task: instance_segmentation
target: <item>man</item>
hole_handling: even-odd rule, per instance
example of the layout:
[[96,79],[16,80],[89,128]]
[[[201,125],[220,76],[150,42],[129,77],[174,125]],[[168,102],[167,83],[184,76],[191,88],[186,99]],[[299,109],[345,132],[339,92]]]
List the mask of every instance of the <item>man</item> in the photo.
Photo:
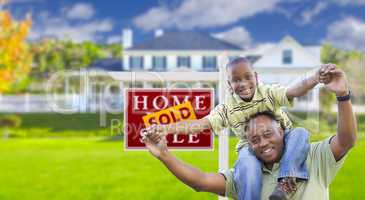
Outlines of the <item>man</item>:
[[[353,113],[350,98],[351,93],[348,87],[346,77],[343,71],[335,68],[330,71],[331,77],[331,81],[325,85],[325,88],[337,94],[338,105],[337,134],[332,137],[320,142],[312,143],[305,163],[309,173],[309,180],[305,182],[299,182],[296,188],[292,188],[291,184],[284,186],[288,190],[292,189],[296,191],[286,198],[291,199],[329,199],[328,194],[328,188],[333,179],[343,163],[346,153],[354,146],[356,139],[356,120]],[[279,163],[283,154],[284,144],[284,130],[273,114],[267,113],[258,113],[250,118],[247,128],[248,140],[251,151],[253,151],[255,155],[263,164],[262,168],[263,172],[263,185],[261,195],[261,199],[268,199],[271,193],[275,188],[278,176]],[[233,177],[233,170],[228,170],[221,173],[205,173],[176,159],[168,150],[166,146],[166,142],[164,138],[152,138],[145,134],[143,138],[149,151],[163,163],[177,178],[197,191],[203,191],[231,197],[237,199],[237,192]]]
[[272,196],[283,199],[287,194],[293,192],[290,190],[284,191],[282,187],[282,183],[294,182],[299,179],[304,181],[308,179],[308,174],[304,163],[310,146],[308,140],[309,134],[305,129],[299,128],[293,128],[292,123],[287,113],[282,110],[282,106],[290,107],[294,98],[305,95],[308,91],[320,83],[324,83],[330,80],[326,73],[335,67],[330,64],[322,65],[309,76],[288,87],[266,84],[258,82],[258,75],[247,58],[243,57],[237,57],[230,61],[226,66],[227,72],[227,83],[230,92],[226,99],[225,103],[219,104],[212,110],[210,114],[201,119],[193,120],[186,120],[167,125],[158,125],[146,127],[149,133],[152,140],[170,133],[175,134],[191,134],[198,133],[206,129],[212,130],[215,134],[219,134],[223,128],[230,128],[240,140],[235,147],[238,153],[238,158],[234,167],[234,178],[238,194],[240,200],[245,200],[260,199],[262,187],[262,176],[261,163],[249,149],[247,134],[244,128],[247,124],[249,117],[259,112],[268,111],[273,112],[278,120],[285,126],[285,142],[286,140],[285,150],[282,156],[277,187],[273,192]]

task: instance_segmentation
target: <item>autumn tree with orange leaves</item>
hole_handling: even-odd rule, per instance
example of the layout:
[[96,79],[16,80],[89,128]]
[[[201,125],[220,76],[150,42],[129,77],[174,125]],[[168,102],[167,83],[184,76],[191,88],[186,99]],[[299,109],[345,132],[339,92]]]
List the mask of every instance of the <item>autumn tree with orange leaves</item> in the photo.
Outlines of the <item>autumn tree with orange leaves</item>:
[[32,23],[31,17],[29,15],[24,21],[14,21],[9,11],[2,9],[1,8],[4,4],[4,2],[0,0],[0,94],[3,93],[9,92],[14,90],[25,83],[28,75],[31,69],[32,61],[32,56],[27,43],[26,39]]

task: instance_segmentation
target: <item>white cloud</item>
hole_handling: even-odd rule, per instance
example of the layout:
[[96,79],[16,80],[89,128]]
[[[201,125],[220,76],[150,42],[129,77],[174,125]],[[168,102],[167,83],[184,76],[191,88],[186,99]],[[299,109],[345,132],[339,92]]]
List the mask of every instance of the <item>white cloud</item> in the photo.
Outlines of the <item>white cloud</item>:
[[365,21],[352,17],[346,17],[342,19],[333,23],[328,27],[327,34],[325,41],[330,42],[336,45],[337,46],[348,49],[356,49],[360,50],[365,51]]
[[85,20],[90,19],[94,16],[95,12],[93,5],[86,3],[76,3],[78,4],[74,4],[71,8],[65,8],[64,10],[65,14],[68,19],[78,19]]
[[15,4],[30,3],[37,3],[44,2],[44,0],[9,0],[9,3],[11,4]]
[[305,10],[301,15],[301,19],[302,19],[300,23],[303,24],[307,24],[312,21],[313,18],[318,15],[324,10],[328,7],[328,3],[324,1],[320,1],[314,6],[315,7],[308,10]]
[[116,35],[108,37],[107,42],[107,44],[117,43],[121,43],[122,38],[121,35]]
[[183,30],[192,29],[192,28],[201,27],[201,28],[228,25],[234,23],[243,18],[247,18],[255,15],[259,13],[269,12],[273,11],[275,7],[279,2],[281,0],[229,0],[231,1],[223,0],[184,0],[178,7],[170,9],[165,6],[161,6],[152,8],[145,13],[137,17],[133,20],[135,25],[143,30],[148,31],[159,28],[176,27]]
[[252,44],[253,41],[249,32],[243,27],[235,27],[231,29],[223,32],[213,34],[214,37],[218,38],[236,45],[237,46],[249,48]]
[[[280,8],[277,8],[277,10],[284,14],[288,19],[294,19],[297,24],[301,25],[305,25],[313,21],[313,19],[319,15],[322,11],[326,10],[329,6],[334,5],[341,7],[350,6],[358,6],[365,5],[365,0],[324,0],[320,1],[317,1],[316,4],[308,9],[302,9],[302,6],[299,6],[297,10],[296,9],[292,9],[290,10],[286,9],[280,10]],[[296,16],[299,11],[300,13],[300,19],[296,18]],[[292,2],[288,2],[290,3],[296,3],[297,0],[293,0]],[[289,3],[286,1],[285,3]]]
[[170,13],[170,11],[164,7],[156,7],[149,10],[144,14],[140,15],[142,16],[137,17],[133,20],[135,25],[140,28],[147,31],[159,28],[169,27],[172,23],[171,18],[172,13]]
[[365,0],[330,0],[328,1],[333,2],[335,3],[343,6],[350,5],[363,5],[365,4]]
[[96,41],[100,40],[101,33],[108,32],[113,30],[113,21],[109,19],[94,20],[90,20],[79,23],[77,25],[73,25],[72,20],[71,21],[66,18],[58,16],[52,16],[48,11],[42,11],[34,20],[34,25],[31,30],[29,37],[32,40],[37,40],[46,37],[61,39],[69,38],[76,42],[91,41]]

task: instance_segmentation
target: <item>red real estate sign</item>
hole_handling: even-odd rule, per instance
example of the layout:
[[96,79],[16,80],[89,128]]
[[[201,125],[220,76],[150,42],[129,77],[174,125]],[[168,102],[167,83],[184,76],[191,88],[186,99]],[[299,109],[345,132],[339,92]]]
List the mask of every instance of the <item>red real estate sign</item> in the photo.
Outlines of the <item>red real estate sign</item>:
[[[214,105],[214,98],[213,89],[138,89],[134,88],[125,90],[124,127],[124,133],[125,149],[145,149],[145,144],[142,142],[140,134],[141,130],[149,126],[156,124],[169,124],[184,120],[200,119],[209,114]],[[213,133],[209,130],[205,130],[197,134],[191,135],[182,134],[178,135],[168,134],[167,137],[168,147],[174,149],[213,149]]]

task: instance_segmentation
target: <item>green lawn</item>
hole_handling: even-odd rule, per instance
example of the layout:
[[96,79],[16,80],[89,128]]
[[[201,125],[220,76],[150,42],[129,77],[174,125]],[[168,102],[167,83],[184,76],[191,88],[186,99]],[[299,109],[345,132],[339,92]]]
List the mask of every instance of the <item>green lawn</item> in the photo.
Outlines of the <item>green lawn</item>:
[[[0,199],[10,200],[45,199],[139,199],[179,199],[183,200],[198,199],[218,199],[215,195],[204,193],[197,193],[178,181],[155,159],[147,152],[124,152],[122,142],[115,141],[111,142],[98,138],[71,138],[66,139],[22,139],[0,140]],[[365,199],[365,194],[362,189],[363,185],[362,181],[365,180],[364,167],[365,141],[361,140],[351,152],[343,168],[338,175],[331,187],[331,199]],[[205,171],[217,171],[218,159],[218,151],[212,152],[174,152],[179,158]],[[230,161],[232,165],[236,157],[234,152],[235,138],[230,139],[231,150]]]

